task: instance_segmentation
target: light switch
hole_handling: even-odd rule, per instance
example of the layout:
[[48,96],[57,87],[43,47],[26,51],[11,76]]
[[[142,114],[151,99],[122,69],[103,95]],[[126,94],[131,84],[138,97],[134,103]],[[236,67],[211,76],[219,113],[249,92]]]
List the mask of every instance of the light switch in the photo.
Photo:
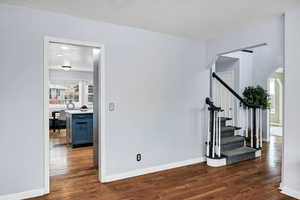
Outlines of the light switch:
[[115,111],[115,103],[111,102],[109,104],[109,111]]

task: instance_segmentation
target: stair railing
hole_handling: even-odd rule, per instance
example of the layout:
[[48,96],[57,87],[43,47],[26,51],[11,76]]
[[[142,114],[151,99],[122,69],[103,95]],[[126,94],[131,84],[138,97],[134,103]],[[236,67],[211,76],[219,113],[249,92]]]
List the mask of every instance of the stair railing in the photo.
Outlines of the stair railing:
[[[215,80],[231,93],[234,97],[238,99],[244,111],[242,115],[243,115],[240,119],[236,119],[239,120],[244,119],[245,123],[243,125],[243,132],[244,136],[248,139],[250,139],[250,144],[246,146],[249,146],[253,148],[260,149],[262,148],[262,109],[258,106],[251,104],[248,103],[224,81],[214,72],[212,74],[212,78],[213,82]],[[216,112],[220,112],[222,110],[221,107],[213,106],[216,108],[218,108]],[[214,123],[214,119],[210,116],[210,124]],[[206,103],[209,105],[207,101]],[[221,141],[217,141],[220,142],[221,144]],[[213,108],[208,108],[211,109]]]
[[210,158],[221,158],[221,113],[225,110],[223,110],[219,107],[215,106],[212,101],[211,102],[209,98],[206,98],[206,103],[208,106],[208,121],[207,150],[206,156]]

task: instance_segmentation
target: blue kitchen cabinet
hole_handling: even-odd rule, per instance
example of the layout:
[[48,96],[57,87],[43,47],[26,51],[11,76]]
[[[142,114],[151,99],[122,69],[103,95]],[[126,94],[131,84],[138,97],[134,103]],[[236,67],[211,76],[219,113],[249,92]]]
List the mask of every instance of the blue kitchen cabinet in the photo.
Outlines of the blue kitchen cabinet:
[[89,113],[85,114],[67,114],[67,134],[69,138],[69,141],[72,147],[81,145],[85,145],[92,144],[93,142],[93,115],[92,113]]

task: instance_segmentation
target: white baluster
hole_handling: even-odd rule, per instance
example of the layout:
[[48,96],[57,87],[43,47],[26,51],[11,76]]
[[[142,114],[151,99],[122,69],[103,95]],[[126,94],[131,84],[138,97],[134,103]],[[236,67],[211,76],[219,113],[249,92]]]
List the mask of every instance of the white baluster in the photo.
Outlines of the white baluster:
[[230,99],[232,104],[231,107],[232,122],[233,126],[237,125],[235,123],[235,116],[236,118],[235,114],[237,113],[234,112],[235,102],[232,96]]
[[218,92],[217,89],[218,89],[217,86],[218,83],[215,79],[214,84],[215,82],[214,87],[214,92],[213,90],[214,94],[214,98],[213,101],[216,106]]
[[230,115],[229,115],[231,119],[232,117],[231,123],[232,127],[234,125],[233,122],[233,115],[232,110],[232,106],[231,102],[232,104],[231,100],[231,96],[228,95],[229,101],[228,99],[229,109]]
[[218,125],[218,134],[217,132],[218,139],[217,137],[218,145],[218,155],[219,157],[220,145],[221,141],[220,140],[220,132],[221,128],[220,123],[220,112],[218,112],[218,116],[217,120],[219,121],[217,121],[218,123],[217,127]]
[[218,135],[219,137],[218,141],[219,141],[218,156],[221,157],[221,117],[219,114],[218,123],[219,121],[219,126],[218,131],[219,131]]
[[255,122],[256,124],[256,148],[259,148],[259,143],[260,145],[259,140],[259,109],[256,109],[256,114],[255,112],[256,118]]
[[213,125],[213,135],[212,148],[213,146],[212,151],[212,156],[214,159],[215,155],[215,142],[216,136],[215,138],[216,130],[216,113],[214,110]]
[[243,136],[246,137],[247,135],[247,112],[246,108],[242,107],[243,110],[244,122],[243,124],[244,128]]
[[235,125],[238,127],[241,127],[240,131],[239,129],[238,132],[239,134],[237,135],[243,135],[241,134],[243,131],[243,117],[240,115],[241,111],[239,107],[235,107],[237,108],[236,113],[236,119],[240,119],[238,120],[237,121]]
[[249,122],[249,114],[248,110],[249,112],[248,107],[244,108],[246,109],[246,135],[247,139],[249,135],[248,133],[249,125],[248,126]]
[[245,122],[244,124],[245,119],[244,114],[244,110],[242,108],[238,107],[237,106],[238,110],[238,114],[237,119],[239,118],[241,122],[238,121],[237,124],[238,127],[241,127],[240,134],[238,135],[244,136],[245,134],[245,129],[244,131],[245,125],[244,127]]
[[225,107],[221,104],[223,103],[222,100],[222,95],[221,91],[219,91],[220,97],[220,107],[222,108]]
[[219,140],[218,133],[219,133],[218,128],[219,130],[218,123],[218,116],[219,114],[216,110],[216,126],[215,133],[216,137],[215,142],[216,140],[215,147],[216,150],[215,151],[216,155],[218,155],[218,149],[219,143],[218,138]]
[[226,108],[227,110],[226,109],[227,113],[227,117],[230,117],[230,108],[229,104],[228,95],[225,97],[227,98],[226,101]]
[[250,125],[251,137],[250,135],[251,139],[250,137],[251,141],[251,146],[253,149],[253,122],[252,124],[253,120],[253,111],[251,107],[250,109]]
[[219,101],[218,104],[219,107],[222,107],[222,97],[220,85],[219,83],[218,88],[218,98],[219,96],[218,101]]
[[211,136],[210,131],[210,112],[207,108],[208,113],[207,111],[208,123],[207,138],[207,154],[206,154],[208,158],[210,154],[210,147],[209,149],[210,143],[210,134]]
[[245,120],[244,109],[240,107],[238,107],[239,117],[241,120],[240,124],[236,124],[240,127],[241,127],[241,131],[240,135],[243,136],[245,136]]
[[264,147],[263,146],[263,142],[262,133],[263,135],[262,128],[262,121],[263,111],[264,110],[260,109],[260,148]]

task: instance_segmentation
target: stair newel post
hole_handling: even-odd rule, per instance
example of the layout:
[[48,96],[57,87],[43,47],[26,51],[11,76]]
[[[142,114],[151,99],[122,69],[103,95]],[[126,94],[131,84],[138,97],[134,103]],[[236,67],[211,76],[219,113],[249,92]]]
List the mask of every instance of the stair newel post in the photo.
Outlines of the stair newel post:
[[208,152],[206,155],[210,158],[215,158],[215,157],[218,153],[218,145],[220,144],[218,132],[219,130],[219,124],[222,123],[217,120],[220,119],[219,115],[220,107],[218,107],[214,106],[213,102],[211,102],[209,98],[206,98],[206,103],[208,106],[209,114],[208,129],[208,133],[207,148]]

